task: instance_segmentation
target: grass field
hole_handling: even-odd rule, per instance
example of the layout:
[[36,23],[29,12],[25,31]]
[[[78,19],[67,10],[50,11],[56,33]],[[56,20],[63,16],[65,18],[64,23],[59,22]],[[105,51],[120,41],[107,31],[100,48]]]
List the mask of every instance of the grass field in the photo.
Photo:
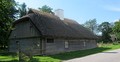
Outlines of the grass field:
[[[70,52],[62,53],[54,55],[44,56],[34,56],[34,60],[33,58],[34,62],[36,61],[37,62],[41,62],[39,61],[44,62],[61,62],[63,60],[67,60],[71,59],[85,56],[97,53],[110,50],[119,49],[120,48],[120,44],[115,44],[117,45],[111,44],[99,44],[99,47],[93,49],[83,50]],[[9,53],[4,52],[0,53],[0,61],[11,62],[18,62],[18,57],[16,55]]]

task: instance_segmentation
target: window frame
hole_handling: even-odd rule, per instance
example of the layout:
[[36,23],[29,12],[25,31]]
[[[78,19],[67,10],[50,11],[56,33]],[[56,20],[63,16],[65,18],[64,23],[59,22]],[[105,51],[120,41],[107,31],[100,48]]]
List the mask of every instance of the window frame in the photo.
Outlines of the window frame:
[[65,41],[65,46],[64,44],[65,48],[69,48],[69,42],[67,41]]
[[47,43],[54,43],[54,39],[52,38],[47,38],[46,44]]

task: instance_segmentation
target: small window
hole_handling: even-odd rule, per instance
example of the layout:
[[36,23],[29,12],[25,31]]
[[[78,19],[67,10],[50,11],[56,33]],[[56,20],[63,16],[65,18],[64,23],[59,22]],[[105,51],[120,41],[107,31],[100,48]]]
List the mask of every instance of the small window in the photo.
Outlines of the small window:
[[84,48],[86,46],[86,42],[84,40],[83,44]]
[[47,39],[47,43],[54,43],[54,39]]
[[69,44],[68,41],[65,41],[65,48],[66,48],[70,47],[67,45]]
[[16,41],[16,44],[19,44],[19,41]]

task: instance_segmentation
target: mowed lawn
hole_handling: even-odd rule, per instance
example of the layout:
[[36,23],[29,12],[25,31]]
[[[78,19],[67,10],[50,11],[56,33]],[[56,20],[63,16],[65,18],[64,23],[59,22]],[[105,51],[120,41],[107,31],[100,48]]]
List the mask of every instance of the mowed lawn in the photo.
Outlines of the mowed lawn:
[[[99,47],[93,49],[83,50],[70,52],[62,53],[54,55],[44,56],[34,56],[34,57],[33,61],[36,62],[61,62],[63,60],[67,60],[71,59],[85,56],[97,53],[110,50],[119,49],[120,48],[120,44],[115,44],[117,45],[111,44],[99,44]],[[3,62],[18,62],[18,56],[16,54],[4,52],[1,52],[0,55],[0,62],[2,61]]]

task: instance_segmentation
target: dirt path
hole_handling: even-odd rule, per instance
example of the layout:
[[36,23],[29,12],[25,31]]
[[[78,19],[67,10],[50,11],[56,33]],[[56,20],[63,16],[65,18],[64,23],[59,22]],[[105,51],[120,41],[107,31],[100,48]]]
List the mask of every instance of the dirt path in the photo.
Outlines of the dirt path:
[[99,53],[87,56],[81,58],[77,58],[64,61],[62,62],[120,62],[120,49],[118,49],[116,50],[104,52]]

